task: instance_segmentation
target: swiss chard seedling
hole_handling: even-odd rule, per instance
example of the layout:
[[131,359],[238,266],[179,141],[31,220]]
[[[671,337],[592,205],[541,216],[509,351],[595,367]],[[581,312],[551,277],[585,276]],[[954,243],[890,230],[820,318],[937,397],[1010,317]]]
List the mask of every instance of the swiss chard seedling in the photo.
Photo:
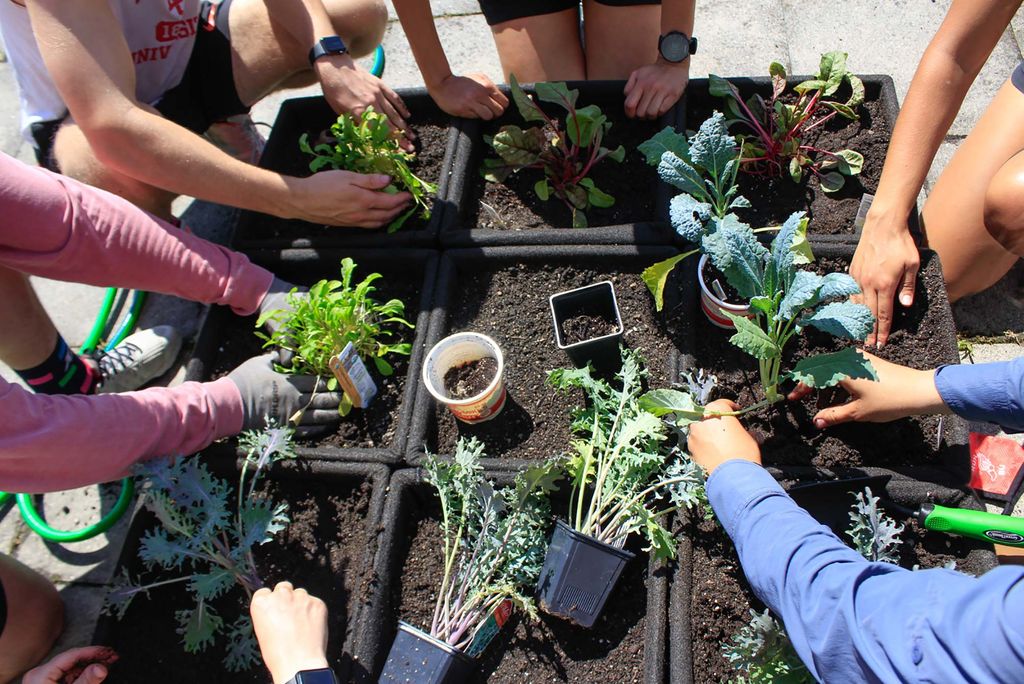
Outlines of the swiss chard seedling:
[[[146,584],[135,581],[125,569],[107,596],[106,610],[122,618],[135,597],[163,585],[185,583],[196,602],[193,607],[177,611],[175,615],[186,652],[202,652],[222,634],[226,643],[225,667],[232,671],[244,670],[259,662],[259,654],[247,608],[250,596],[263,585],[253,555],[254,547],[268,542],[289,523],[286,503],[277,503],[254,490],[267,465],[284,458],[294,458],[291,428],[269,426],[265,431],[245,433],[239,441],[248,454],[237,485],[233,511],[229,483],[213,476],[199,458],[155,459],[141,463],[137,468],[144,481],[143,502],[162,525],[144,534],[138,551],[139,557],[148,570],[176,571],[180,576]],[[245,589],[246,601],[237,607],[238,617],[230,624],[214,609],[213,602],[236,585]]]
[[[292,353],[292,365],[280,369],[284,372],[315,375],[327,378],[328,390],[337,390],[338,383],[329,365],[331,358],[343,351],[350,342],[363,361],[371,361],[382,376],[389,376],[395,371],[385,357],[392,354],[409,356],[412,344],[400,342],[399,329],[416,327],[404,318],[405,306],[401,300],[393,299],[382,302],[371,296],[377,291],[373,283],[384,276],[373,272],[357,284],[352,284],[356,263],[346,256],[341,263],[341,280],[322,280],[312,285],[307,293],[299,293],[294,289],[288,298],[288,308],[269,311],[260,317],[256,324],[258,337],[264,341],[264,348],[277,347]],[[268,319],[280,323],[269,336],[259,330]],[[344,416],[353,405],[347,395],[339,409]]]
[[[836,192],[844,186],[845,177],[858,176],[865,161],[860,153],[847,149],[835,152],[817,147],[807,141],[810,135],[838,115],[854,121],[859,117],[856,108],[864,102],[864,86],[860,79],[849,71],[846,65],[847,53],[831,52],[822,55],[816,77],[793,87],[797,94],[795,103],[788,104],[783,97],[787,87],[786,69],[779,62],[772,62],[769,68],[772,84],[772,92],[768,100],[756,93],[744,101],[737,87],[725,79],[712,74],[709,78],[710,94],[724,99],[729,116],[748,130],[742,139],[743,170],[751,173],[778,176],[788,173],[794,182],[800,182],[808,172],[816,176],[825,192]],[[845,102],[830,100],[844,84],[848,84],[850,95]]]
[[484,160],[484,176],[488,181],[501,183],[510,175],[523,169],[540,169],[545,177],[535,183],[534,190],[540,199],[546,201],[553,195],[562,201],[571,212],[573,227],[587,227],[585,211],[592,207],[611,207],[615,199],[599,189],[588,175],[596,164],[607,158],[619,162],[624,159],[625,151],[621,145],[613,150],[603,147],[604,137],[613,125],[596,105],[577,108],[578,91],[568,89],[564,83],[536,83],[536,96],[539,101],[557,105],[566,111],[564,131],[557,118],[548,115],[532,97],[524,92],[513,74],[509,79],[514,102],[525,122],[539,122],[539,126],[524,129],[515,125],[504,125],[497,134],[486,139],[499,158]]
[[392,177],[392,183],[384,190],[393,194],[402,191],[408,191],[414,199],[413,207],[388,224],[388,233],[396,231],[413,215],[418,211],[423,219],[429,219],[431,214],[429,198],[437,192],[437,186],[414,175],[409,166],[415,155],[403,150],[389,124],[386,116],[369,107],[359,118],[343,113],[331,128],[332,137],[328,141],[311,146],[307,135],[303,134],[299,142],[301,151],[314,156],[308,167],[315,173],[326,168],[346,170],[366,174],[384,174]]

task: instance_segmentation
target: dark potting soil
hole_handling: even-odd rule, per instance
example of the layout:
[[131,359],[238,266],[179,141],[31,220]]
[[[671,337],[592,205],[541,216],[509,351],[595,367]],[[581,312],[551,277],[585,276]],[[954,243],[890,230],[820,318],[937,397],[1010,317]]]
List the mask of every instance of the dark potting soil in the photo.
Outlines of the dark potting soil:
[[[291,522],[273,541],[255,548],[256,564],[267,587],[286,580],[320,598],[330,607],[328,657],[336,671],[343,672],[343,646],[348,632],[352,629],[353,607],[368,594],[370,533],[365,524],[372,490],[368,481],[353,485],[285,480],[268,484],[265,488],[276,501],[288,501]],[[232,674],[224,669],[223,640],[199,654],[186,654],[176,631],[175,612],[195,605],[184,585],[167,585],[135,598],[124,618],[115,626],[116,640],[111,644],[122,657],[111,669],[110,682],[143,682],[176,684],[199,681],[265,684],[270,678],[261,662],[246,672]],[[239,586],[214,601],[214,608],[228,627],[243,610],[248,615],[248,598]],[[135,578],[143,566],[137,560],[128,569]],[[181,574],[170,571],[165,576],[171,578]]]
[[[854,222],[863,193],[875,194],[892,131],[886,121],[879,100],[868,100],[858,110],[860,121],[853,121],[837,116],[805,138],[803,143],[834,152],[851,148],[864,156],[863,169],[858,177],[846,177],[843,189],[829,195],[822,191],[819,181],[808,172],[798,185],[787,176],[772,177],[741,172],[739,176],[740,193],[751,202],[752,208],[737,210],[741,219],[754,227],[779,225],[794,211],[806,211],[810,219],[809,232],[813,234],[849,234],[854,232]],[[715,111],[725,111],[720,98],[709,98],[706,94],[701,99],[691,97],[692,105],[688,112],[688,127],[695,129]],[[745,127],[737,123],[730,129],[733,134],[746,133]]]
[[[640,682],[643,678],[643,669],[647,602],[646,595],[647,557],[641,553],[627,565],[601,616],[591,629],[582,629],[567,621],[542,613],[538,622],[533,622],[517,612],[484,653],[480,666],[478,681],[493,684],[575,682],[590,684],[597,682]],[[399,606],[397,617],[428,632],[443,572],[443,560],[439,545],[441,534],[436,509],[411,527],[407,553],[399,580],[394,586],[393,605]]]
[[[610,111],[604,112],[613,124],[603,144],[611,150],[622,144],[627,152],[621,164],[606,158],[594,166],[589,176],[598,188],[615,198],[615,203],[609,208],[592,207],[585,212],[590,227],[617,225],[654,219],[657,171],[647,164],[643,156],[636,148],[660,130],[655,122],[629,120],[622,110]],[[542,228],[572,228],[572,215],[564,202],[553,195],[546,201],[540,200],[534,191],[534,184],[545,176],[541,169],[525,169],[512,174],[501,184],[485,182],[479,169],[470,169],[463,227],[502,230],[524,230]],[[496,221],[480,205],[481,200],[496,210],[502,221]],[[484,135],[493,135],[498,132],[500,124],[484,125]],[[483,160],[497,156],[489,145],[484,145]],[[521,121],[515,121],[516,125],[523,125]]]
[[[457,421],[444,406],[435,406],[436,433],[428,427],[427,448],[434,453],[452,453],[459,436],[477,436],[486,446],[489,457],[544,459],[570,450],[570,414],[573,407],[583,405],[583,392],[575,391],[564,397],[546,383],[547,371],[573,365],[564,352],[556,347],[548,297],[552,294],[603,280],[613,281],[625,331],[623,344],[643,354],[652,387],[666,387],[672,345],[666,317],[655,312],[651,296],[636,272],[622,272],[610,264],[591,267],[524,263],[500,267],[495,271],[462,272],[457,287],[461,296],[451,303],[446,333],[470,329],[493,337],[505,354],[504,379],[508,395],[503,411],[493,420],[473,426]],[[672,288],[666,312],[672,310]]]
[[[733,544],[715,521],[703,521],[676,527],[676,531],[690,536],[693,541],[693,552],[690,614],[693,673],[694,684],[716,684],[720,682],[735,681],[738,675],[722,655],[722,649],[750,620],[750,610],[763,611],[766,607],[753,594],[740,566]],[[958,537],[924,530],[915,521],[896,520],[905,526],[900,562],[901,567],[911,568],[916,565],[923,569],[944,567],[951,561],[955,561],[957,570],[978,576],[989,569],[970,553],[987,545]]]
[[[317,440],[320,444],[351,448],[385,448],[393,442],[401,415],[401,406],[410,357],[392,354],[385,358],[394,367],[393,375],[386,377],[381,376],[370,362],[367,366],[378,388],[378,393],[366,409],[354,409],[342,419],[334,431]],[[228,317],[221,343],[212,368],[211,378],[217,378],[227,374],[247,359],[267,353],[262,347],[263,342],[254,336],[256,317]],[[406,304],[406,321],[415,322],[419,306],[422,281],[421,273],[415,271],[410,279],[408,271],[404,277],[397,271],[393,272],[374,266],[373,270],[383,273],[384,279],[376,281],[376,299],[382,302],[395,297]],[[407,330],[402,326],[403,341],[412,343],[416,330]],[[356,272],[356,278],[361,278],[371,272],[371,268],[359,267]]]
[[464,399],[476,396],[484,391],[494,379],[498,369],[497,361],[492,357],[486,357],[448,369],[443,379],[445,390],[448,396],[453,399]]
[[582,314],[577,316],[566,319],[562,323],[562,342],[566,346],[613,334],[617,331],[616,321],[600,316]]
[[737,290],[730,284],[725,276],[721,272],[709,259],[704,264],[702,271],[704,282],[715,296],[719,296],[712,284],[717,280],[721,286],[726,296],[724,302],[739,305],[745,304],[747,300],[740,296]]
[[[869,466],[937,465],[953,448],[943,439],[939,445],[940,418],[933,416],[909,418],[882,424],[872,424],[870,429],[855,423],[837,426],[821,431],[813,426],[813,415],[829,404],[821,400],[825,392],[795,403],[785,401],[743,417],[744,423],[761,445],[762,456],[766,465]],[[933,300],[929,292],[942,291],[942,275],[937,259],[925,253],[912,308],[897,306],[889,342],[883,349],[870,351],[889,361],[920,369],[931,369],[949,362],[947,332],[953,329],[948,305]],[[757,361],[729,343],[730,332],[715,328],[700,312],[681,324],[694,326],[690,332],[697,365],[717,376],[719,383],[715,396],[733,399],[741,406],[749,406],[763,399]],[[784,355],[783,369],[789,369],[802,357],[836,351],[853,343],[808,328],[805,333],[792,338]],[[844,259],[819,258],[813,266],[819,272],[848,272],[849,262]],[[845,400],[846,393],[837,389],[838,402]],[[782,387],[785,392],[792,388],[791,383]]]

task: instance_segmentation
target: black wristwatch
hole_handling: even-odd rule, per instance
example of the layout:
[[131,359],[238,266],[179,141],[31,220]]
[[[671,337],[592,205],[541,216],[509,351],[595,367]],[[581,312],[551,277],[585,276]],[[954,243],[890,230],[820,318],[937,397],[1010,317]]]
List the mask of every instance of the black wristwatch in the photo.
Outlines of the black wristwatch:
[[339,684],[333,672],[330,668],[320,668],[322,669],[305,670],[297,672],[286,684]]
[[318,59],[324,56],[331,55],[344,54],[348,53],[348,48],[338,35],[324,37],[320,39],[309,52],[309,59],[311,66]]
[[678,63],[682,62],[697,51],[697,39],[694,37],[688,37],[685,33],[678,31],[672,31],[667,34],[660,36],[658,46],[659,52],[662,58],[671,63]]

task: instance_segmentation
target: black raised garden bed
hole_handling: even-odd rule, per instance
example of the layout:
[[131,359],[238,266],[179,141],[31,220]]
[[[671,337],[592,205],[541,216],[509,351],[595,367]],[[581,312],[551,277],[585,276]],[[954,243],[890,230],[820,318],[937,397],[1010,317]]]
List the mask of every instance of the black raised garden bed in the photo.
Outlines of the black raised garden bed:
[[[516,613],[487,648],[481,659],[477,681],[493,684],[528,682],[630,682],[663,683],[666,660],[666,630],[667,572],[652,565],[636,544],[637,556],[626,568],[597,623],[588,630],[542,612],[536,624]],[[380,581],[365,623],[364,639],[357,644],[357,682],[377,680],[394,638],[399,618],[428,630],[443,570],[439,526],[440,508],[432,487],[424,482],[421,469],[406,469],[393,475],[385,513],[385,522],[375,568]],[[513,475],[508,472],[493,472],[489,476],[499,485],[511,483]],[[565,508],[564,497],[557,494],[552,499],[552,512],[556,515]]]
[[[287,281],[307,286],[323,278],[338,278],[340,259],[350,257],[356,262],[355,283],[375,271],[385,276],[374,283],[377,300],[399,298],[406,304],[406,320],[416,324],[416,330],[406,332],[406,340],[414,344],[411,356],[388,356],[396,372],[386,379],[373,372],[379,393],[367,409],[355,409],[341,421],[337,430],[299,448],[300,456],[313,455],[323,458],[361,461],[398,462],[403,455],[427,332],[431,309],[438,258],[436,251],[419,249],[389,250],[353,249],[349,250],[291,250],[254,252],[250,258]],[[238,317],[225,307],[211,310],[197,339],[193,356],[187,367],[187,380],[203,381],[223,376],[247,359],[264,353],[262,342],[254,335],[256,316]],[[219,448],[232,448],[233,440],[229,441]]]
[[[487,468],[520,468],[529,460],[543,459],[566,451],[570,445],[570,410],[583,402],[582,394],[558,395],[546,382],[546,371],[573,366],[572,361],[556,345],[548,297],[554,293],[604,280],[613,281],[625,331],[623,344],[641,352],[646,361],[651,387],[667,387],[674,352],[673,329],[681,322],[676,318],[655,313],[652,297],[638,275],[648,265],[672,255],[676,251],[668,247],[567,246],[563,247],[494,247],[451,250],[443,254],[427,348],[447,335],[461,331],[474,331],[493,337],[502,348],[505,359],[504,378],[508,396],[501,414],[486,423],[471,426],[457,421],[420,384],[407,449],[407,461],[417,464],[425,452],[450,454],[459,436],[476,436],[487,445],[490,458],[483,461]],[[675,289],[669,294],[667,312],[677,308]]]
[[[737,210],[738,217],[755,227],[778,225],[794,211],[806,211],[812,219],[809,232],[825,240],[858,241],[853,225],[863,193],[875,194],[899,107],[892,78],[887,75],[866,75],[861,77],[865,87],[865,102],[859,109],[860,121],[853,121],[837,116],[811,137],[809,141],[832,151],[849,148],[864,154],[864,167],[859,177],[846,179],[845,185],[839,192],[828,195],[822,191],[817,180],[810,180],[808,173],[800,184],[794,183],[788,176],[772,178],[739,173],[739,192],[752,203],[753,208]],[[688,86],[685,97],[685,123],[688,128],[695,129],[715,111],[725,112],[723,99],[710,96],[707,79],[693,79]],[[744,100],[755,93],[768,97],[773,89],[769,77],[727,77],[739,90]],[[916,234],[920,231],[916,208],[909,218],[912,231]],[[793,76],[788,79],[790,94],[793,86],[809,78],[805,76]],[[738,122],[729,129],[734,134],[749,132]]]
[[[647,165],[637,146],[666,126],[682,129],[682,106],[677,104],[657,122],[627,119],[623,109],[623,81],[568,82],[569,87],[580,91],[578,106],[597,104],[613,124],[603,145],[612,149],[621,144],[625,147],[626,156],[622,164],[604,159],[591,174],[597,186],[615,197],[615,205],[606,209],[592,208],[586,212],[589,228],[572,228],[570,211],[555,196],[543,203],[533,192],[534,183],[544,177],[540,170],[524,170],[512,175],[502,184],[487,183],[480,174],[484,159],[496,156],[483,137],[496,133],[502,125],[512,124],[528,127],[513,103],[499,119],[489,122],[469,120],[462,122],[463,144],[468,147],[459,150],[458,158],[461,165],[455,173],[464,175],[450,184],[448,197],[452,211],[446,214],[440,237],[443,246],[567,244],[669,244],[674,234],[667,225],[667,203],[672,194],[669,188],[660,182],[655,169]],[[481,207],[481,200],[496,210],[501,219],[497,221]],[[564,121],[564,111],[554,108],[549,111]]]
[[[819,467],[868,466],[895,468],[906,466],[944,467],[965,481],[969,461],[966,422],[955,416],[910,418],[883,424],[844,424],[821,431],[813,426],[813,417],[820,408],[845,398],[844,391],[821,392],[797,403],[783,402],[743,417],[743,421],[761,445],[764,462],[769,465],[814,465]],[[870,350],[886,360],[925,370],[959,362],[955,329],[937,254],[923,249],[921,270],[912,308],[895,307],[892,335],[883,350]],[[691,354],[681,360],[681,368],[698,367],[715,374],[720,382],[715,396],[733,399],[741,406],[750,406],[763,398],[756,360],[728,342],[731,332],[714,327],[700,311],[699,295],[689,286],[683,290],[689,297],[684,309],[676,313],[684,338],[680,346]],[[789,368],[803,356],[837,350],[853,343],[808,328],[788,345],[782,368]],[[855,247],[815,240],[811,242],[817,258],[813,269],[847,272]],[[686,274],[682,282],[694,283],[697,259],[692,257],[684,260]]]
[[[321,226],[298,220],[289,220],[251,211],[241,212],[234,238],[234,247],[245,252],[266,248],[353,246],[434,246],[447,206],[446,198],[459,138],[458,122],[439,109],[424,88],[397,89],[412,114],[409,121],[418,138],[416,143],[417,159],[411,166],[413,172],[428,181],[439,184],[430,220],[412,217],[396,233],[388,234],[385,228],[374,230]],[[337,115],[322,96],[287,100],[282,104],[259,165],[284,174],[300,177],[309,176],[309,156],[299,150],[299,138],[306,132],[312,143],[337,120]]]
[[[750,619],[750,610],[763,611],[765,607],[752,593],[740,566],[733,544],[716,521],[678,521],[674,531],[686,541],[680,544],[680,561],[674,572],[669,604],[670,682],[681,684],[733,681],[738,675],[722,655],[722,648]],[[791,485],[819,480],[889,474],[892,478],[886,488],[887,496],[897,504],[913,508],[925,502],[980,510],[980,505],[968,494],[956,488],[954,482],[933,471],[917,471],[905,476],[874,468],[835,470],[787,469],[772,469],[772,474],[788,489]],[[995,567],[996,560],[990,544],[923,529],[917,522],[896,518],[897,522],[905,525],[900,565],[909,569],[916,564],[923,569],[941,567],[955,559],[957,569],[977,576]],[[854,501],[853,496],[843,496],[835,505],[847,513]],[[691,554],[687,563],[685,547],[689,547]]]
[[[363,631],[365,608],[372,594],[372,571],[389,475],[385,465],[305,460],[275,464],[259,489],[269,491],[276,500],[288,502],[291,524],[270,543],[255,548],[256,562],[265,583],[270,587],[285,579],[326,601],[330,611],[328,658],[340,681],[349,681],[355,637]],[[91,643],[112,646],[120,655],[120,661],[112,667],[109,682],[195,682],[202,681],[267,683],[269,677],[261,663],[240,674],[224,670],[222,646],[214,645],[198,655],[186,654],[176,631],[175,610],[187,608],[193,599],[183,585],[167,585],[135,598],[122,621],[108,615],[101,616]],[[154,515],[142,508],[135,514],[118,562],[117,575],[126,568],[133,578],[156,581],[165,576],[146,572],[137,555],[142,533],[159,525]],[[248,611],[244,592],[236,585],[213,603],[227,625],[235,619],[238,605]],[[237,478],[235,459],[213,459],[203,454],[215,474],[230,480]],[[166,579],[181,575],[167,571]]]

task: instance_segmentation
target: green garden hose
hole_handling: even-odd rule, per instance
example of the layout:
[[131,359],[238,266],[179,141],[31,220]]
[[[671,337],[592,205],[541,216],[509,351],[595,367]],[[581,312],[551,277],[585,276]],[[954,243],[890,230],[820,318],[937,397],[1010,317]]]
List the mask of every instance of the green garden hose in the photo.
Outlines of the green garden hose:
[[374,60],[370,71],[375,76],[379,78],[382,77],[386,63],[385,52],[382,45],[378,45],[374,53]]

